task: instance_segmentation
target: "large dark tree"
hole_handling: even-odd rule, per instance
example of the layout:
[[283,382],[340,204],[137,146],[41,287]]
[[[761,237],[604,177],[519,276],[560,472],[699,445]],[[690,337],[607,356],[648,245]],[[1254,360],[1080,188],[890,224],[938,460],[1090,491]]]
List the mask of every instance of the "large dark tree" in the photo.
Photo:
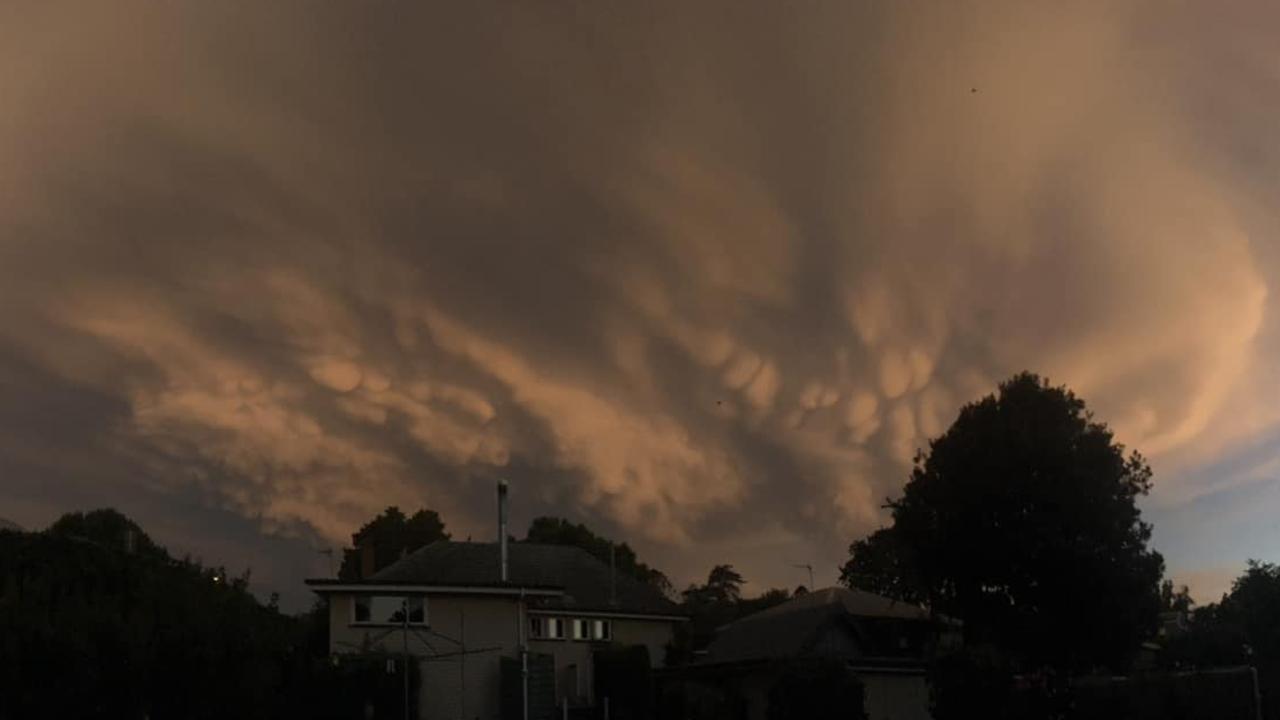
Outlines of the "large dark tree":
[[634,550],[626,542],[616,543],[598,535],[583,524],[576,524],[562,518],[542,516],[533,520],[526,534],[524,542],[560,545],[569,545],[581,548],[606,563],[613,562],[618,571],[651,585],[666,594],[671,592],[671,584],[664,573],[640,561]]
[[924,591],[918,578],[914,576],[914,569],[908,549],[900,540],[900,535],[891,529],[879,529],[868,537],[855,541],[850,547],[850,560],[842,567],[840,580],[847,586],[879,594],[888,597],[909,602],[920,602],[925,600]]
[[1126,451],[1073,393],[1025,372],[1001,384],[997,393],[965,406],[951,428],[918,457],[902,497],[891,502],[892,527],[852,546],[843,576],[847,582],[927,601],[935,611],[963,618],[967,642],[998,646],[1020,666],[1077,670],[1125,666],[1138,646],[1154,632],[1160,607],[1161,555],[1148,548],[1151,527],[1142,520],[1135,500],[1151,488],[1151,470],[1140,455]]
[[350,580],[359,579],[361,567],[361,547],[368,543],[372,544],[374,556],[374,572],[378,571],[395,562],[408,553],[433,542],[450,539],[443,522],[434,510],[420,509],[411,516],[407,516],[393,505],[361,527],[352,537],[353,547],[344,551],[343,560],[339,573],[341,579]]

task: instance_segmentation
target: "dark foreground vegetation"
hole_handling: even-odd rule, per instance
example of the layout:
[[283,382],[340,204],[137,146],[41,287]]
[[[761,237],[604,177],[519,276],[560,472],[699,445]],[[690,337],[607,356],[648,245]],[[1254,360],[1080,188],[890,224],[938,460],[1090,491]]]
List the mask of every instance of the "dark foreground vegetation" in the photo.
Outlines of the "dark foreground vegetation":
[[248,590],[248,575],[230,577],[225,569],[171,556],[128,518],[112,510],[67,514],[42,533],[0,532],[0,719],[13,720],[36,718],[345,718],[362,717],[365,703],[386,704],[400,693],[379,691],[388,681],[384,657],[336,665],[327,659],[326,617],[321,609],[295,616],[280,613],[273,600],[263,605]]

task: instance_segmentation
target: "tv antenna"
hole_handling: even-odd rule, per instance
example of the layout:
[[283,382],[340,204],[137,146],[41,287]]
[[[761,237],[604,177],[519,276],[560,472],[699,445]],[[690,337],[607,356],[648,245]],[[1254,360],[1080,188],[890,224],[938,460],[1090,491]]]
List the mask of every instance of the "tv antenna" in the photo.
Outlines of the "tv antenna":
[[809,583],[808,587],[810,591],[815,590],[814,584],[813,565],[805,563],[807,564],[796,564],[792,566],[799,569],[805,569],[808,571],[809,579]]

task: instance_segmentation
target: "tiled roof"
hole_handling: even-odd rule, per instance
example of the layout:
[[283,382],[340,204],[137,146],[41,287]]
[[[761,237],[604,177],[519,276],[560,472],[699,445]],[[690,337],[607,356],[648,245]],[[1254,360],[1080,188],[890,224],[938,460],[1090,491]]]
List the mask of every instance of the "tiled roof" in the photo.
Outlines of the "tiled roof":
[[[562,588],[564,595],[556,598],[540,598],[535,602],[539,608],[561,608],[588,611],[673,615],[680,614],[679,608],[658,590],[620,572],[613,573],[607,564],[578,547],[513,542],[509,546],[509,586]],[[443,585],[460,586],[500,586],[500,552],[498,543],[447,542],[443,540],[421,548],[368,578],[367,583]]]

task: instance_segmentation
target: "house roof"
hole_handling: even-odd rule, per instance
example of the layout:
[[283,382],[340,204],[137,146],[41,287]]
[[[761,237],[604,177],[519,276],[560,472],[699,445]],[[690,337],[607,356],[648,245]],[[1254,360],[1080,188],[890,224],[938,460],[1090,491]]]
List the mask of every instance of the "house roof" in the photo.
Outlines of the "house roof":
[[859,590],[832,587],[811,592],[724,626],[709,647],[704,662],[711,664],[790,658],[804,655],[812,649],[822,633],[836,633],[853,638],[860,635],[858,622],[868,620],[885,620],[931,622],[928,612],[920,607]]
[[[540,597],[532,601],[536,608],[674,616],[681,615],[679,608],[658,590],[623,573],[614,571],[605,563],[578,547],[517,542],[509,544],[507,587],[562,588],[563,594],[553,597]],[[371,576],[364,582],[376,585],[403,585],[408,584],[489,587],[500,587],[500,551],[498,543],[478,543],[441,541],[423,547]]]
[[811,608],[843,609],[844,613],[858,617],[879,618],[894,618],[912,620],[929,620],[929,612],[917,605],[892,599],[862,590],[839,587],[830,587],[800,595],[788,601],[742,619],[745,622],[793,614]]

